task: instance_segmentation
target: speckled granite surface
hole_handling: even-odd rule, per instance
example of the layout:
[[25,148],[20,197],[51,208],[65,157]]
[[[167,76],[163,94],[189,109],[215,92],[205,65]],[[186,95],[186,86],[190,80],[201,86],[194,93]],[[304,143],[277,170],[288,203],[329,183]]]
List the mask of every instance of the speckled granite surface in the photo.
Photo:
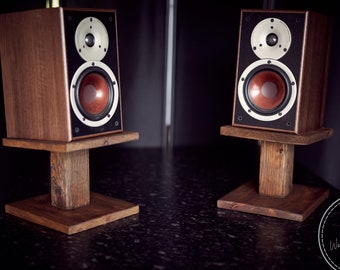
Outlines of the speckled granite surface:
[[[331,203],[339,197],[339,192],[331,188],[330,197],[303,222],[292,221],[221,209],[216,208],[216,201],[225,194],[256,175],[256,158],[248,154],[247,146],[222,149],[175,149],[170,155],[159,149],[141,149],[112,147],[90,150],[91,190],[97,192],[134,203],[140,206],[139,214],[82,232],[70,236],[23,220],[10,215],[3,215],[0,220],[0,256],[2,265],[8,265],[4,269],[244,269],[330,269],[324,260],[318,246],[317,233],[320,220],[324,212]],[[9,186],[9,191],[14,194],[12,200],[34,194],[26,188],[36,175],[18,176],[18,171],[15,175],[15,181],[23,181],[16,184],[19,194],[14,192],[15,186]],[[303,183],[327,186],[324,181],[310,174],[305,168],[300,168],[297,164],[294,177]],[[46,170],[42,170],[41,182],[48,181]],[[44,183],[38,192],[48,190],[48,184]]]

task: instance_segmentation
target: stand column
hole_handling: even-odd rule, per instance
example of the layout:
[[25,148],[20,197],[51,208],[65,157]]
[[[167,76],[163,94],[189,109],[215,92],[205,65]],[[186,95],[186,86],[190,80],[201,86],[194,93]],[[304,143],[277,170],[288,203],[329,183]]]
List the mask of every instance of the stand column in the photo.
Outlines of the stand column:
[[259,194],[264,195],[283,198],[290,194],[292,189],[293,177],[294,149],[294,145],[274,142],[266,141],[261,141],[260,169],[259,176]]
[[50,152],[51,190],[51,205],[64,209],[74,209],[80,207],[85,206],[90,204],[90,189],[89,166],[89,150],[87,149],[64,153],[54,152]]
[[329,189],[293,184],[294,149],[295,145],[307,145],[330,137],[334,134],[332,129],[323,129],[300,135],[275,132],[229,126],[222,126],[220,131],[221,135],[238,137],[242,138],[259,140],[261,145],[259,178],[258,182],[254,181],[248,182],[225,195],[217,201],[217,207],[226,209],[239,211],[298,221],[304,221],[329,195]]
[[50,194],[43,195],[11,203],[5,205],[5,212],[34,223],[68,234],[73,234],[86,230],[123,218],[139,213],[139,206],[135,204],[96,193],[90,192],[89,153],[89,149],[93,148],[102,147],[139,139],[138,133],[124,131],[124,132],[106,136],[101,136],[89,139],[75,141],[68,143],[4,138],[3,145],[13,147],[50,151],[51,187]]

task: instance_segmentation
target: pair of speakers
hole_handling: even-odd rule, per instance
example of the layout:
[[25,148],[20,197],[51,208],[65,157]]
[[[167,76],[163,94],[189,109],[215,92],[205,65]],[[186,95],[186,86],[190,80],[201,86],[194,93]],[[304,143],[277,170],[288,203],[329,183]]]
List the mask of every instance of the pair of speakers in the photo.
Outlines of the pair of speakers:
[[236,126],[299,134],[323,128],[328,76],[328,70],[330,55],[332,23],[327,16],[311,11],[256,10],[241,10],[241,14],[235,89],[232,125]]
[[117,32],[117,16],[115,10],[102,10],[59,8],[50,8],[10,13],[1,15],[0,31],[1,35],[1,62],[5,108],[7,137],[67,142],[79,139],[110,133],[118,132],[123,130],[122,119]]
[[[4,93],[7,136],[11,138],[21,138],[69,142],[73,140],[109,133],[123,131],[122,121],[117,32],[117,18],[115,10],[103,10],[52,8],[1,15],[1,59]],[[327,86],[330,49],[331,23],[327,17],[310,11],[242,10],[241,15],[233,117],[233,125],[252,128],[288,132],[297,134],[319,129],[323,126]]]

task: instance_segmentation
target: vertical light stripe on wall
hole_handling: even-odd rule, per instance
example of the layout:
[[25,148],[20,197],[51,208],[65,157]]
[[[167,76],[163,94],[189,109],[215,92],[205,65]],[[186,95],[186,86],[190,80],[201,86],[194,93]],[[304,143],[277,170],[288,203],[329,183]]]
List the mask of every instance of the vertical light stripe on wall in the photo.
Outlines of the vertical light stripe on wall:
[[176,0],[168,0],[167,17],[167,41],[166,64],[166,87],[165,92],[166,90],[165,97],[165,129],[166,127],[165,136],[166,136],[165,141],[166,147],[172,147],[172,129],[171,131],[172,123],[173,105],[174,93],[173,89],[174,85],[174,72],[175,52],[175,48],[176,18],[175,14],[176,4]]

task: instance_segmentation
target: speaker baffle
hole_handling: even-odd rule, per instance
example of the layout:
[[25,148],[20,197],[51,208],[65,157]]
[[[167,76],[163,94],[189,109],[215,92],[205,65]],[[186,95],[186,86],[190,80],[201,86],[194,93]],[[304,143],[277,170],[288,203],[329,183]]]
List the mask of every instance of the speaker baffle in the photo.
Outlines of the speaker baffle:
[[238,84],[237,93],[239,101],[244,111],[251,117],[261,121],[273,121],[282,117],[288,113],[294,104],[297,96],[297,87],[294,76],[288,67],[286,67],[283,63],[273,60],[263,59],[255,62],[250,65],[245,69],[240,78]]
[[79,55],[86,61],[101,61],[105,56],[107,52],[109,44],[109,37],[106,28],[102,22],[98,19],[94,17],[87,17],[82,20],[78,25],[75,34],[75,45]]
[[256,56],[261,59],[265,58],[269,58],[277,60],[284,56],[290,48],[291,42],[291,33],[286,23],[279,19],[275,18],[268,18],[259,22],[255,27],[252,32],[251,37],[251,45],[252,49]]
[[73,77],[70,88],[70,98],[72,110],[78,119],[84,124],[90,127],[99,127],[107,123],[112,117],[114,115],[118,105],[119,97],[118,84],[115,76],[109,67],[102,62],[92,61],[94,62],[86,62],[78,68]]

